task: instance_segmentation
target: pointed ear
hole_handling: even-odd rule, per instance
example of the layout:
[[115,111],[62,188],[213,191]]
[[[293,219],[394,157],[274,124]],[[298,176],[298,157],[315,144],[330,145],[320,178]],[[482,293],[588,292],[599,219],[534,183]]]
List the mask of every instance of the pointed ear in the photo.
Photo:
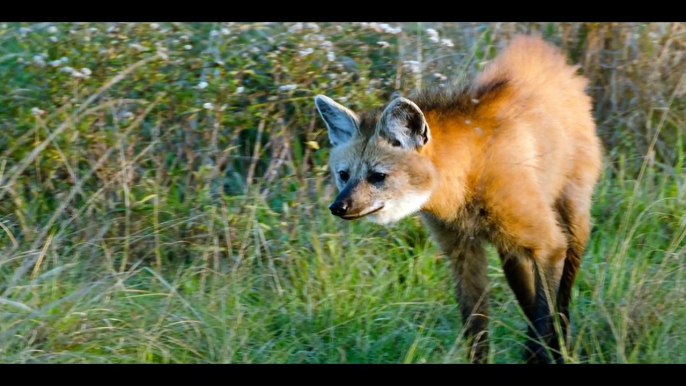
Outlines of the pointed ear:
[[339,104],[330,98],[323,95],[317,95],[315,98],[315,104],[318,111],[327,126],[330,142],[334,146],[344,143],[350,140],[358,129],[359,119],[357,115],[352,111]]
[[416,104],[408,99],[399,97],[390,102],[379,118],[377,129],[380,135],[385,138],[395,146],[416,150],[427,144],[430,140],[430,132],[429,127],[421,110]]

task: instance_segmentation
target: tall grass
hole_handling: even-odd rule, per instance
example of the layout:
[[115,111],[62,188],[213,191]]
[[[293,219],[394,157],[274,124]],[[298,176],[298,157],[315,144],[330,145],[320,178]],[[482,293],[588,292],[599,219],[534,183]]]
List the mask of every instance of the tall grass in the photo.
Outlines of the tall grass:
[[[686,307],[684,261],[686,254],[686,172],[684,167],[686,31],[684,24],[494,23],[313,24],[49,23],[0,25],[0,360],[7,362],[162,362],[351,362],[382,363],[465,362],[466,354],[447,264],[414,217],[388,229],[361,222],[342,223],[326,212],[334,193],[326,165],[328,139],[313,105],[313,96],[321,92],[360,110],[417,87],[441,83],[447,88],[474,75],[515,33],[536,30],[564,49],[590,79],[597,120],[606,151],[606,166],[593,206],[594,229],[574,292],[572,343],[568,358],[575,363],[686,362]],[[494,255],[490,250],[492,362],[519,362],[526,324]]]

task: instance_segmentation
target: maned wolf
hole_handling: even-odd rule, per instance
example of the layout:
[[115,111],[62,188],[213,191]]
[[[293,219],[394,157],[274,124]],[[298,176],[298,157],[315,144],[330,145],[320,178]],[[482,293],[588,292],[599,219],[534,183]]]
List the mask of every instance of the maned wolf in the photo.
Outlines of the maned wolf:
[[482,363],[488,360],[488,279],[484,243],[491,243],[497,248],[507,280],[530,323],[527,363],[564,363],[559,339],[555,331],[553,315],[559,315],[563,341],[567,343],[571,291],[589,235],[591,200],[602,166],[602,151],[592,114],[591,98],[584,92],[588,80],[575,74],[579,66],[567,65],[565,56],[538,36],[520,35],[467,86],[459,90],[425,90],[408,99],[400,97],[383,106],[359,115],[323,95],[316,96],[315,104],[327,127],[332,146],[329,164],[340,193],[330,207],[332,214],[347,220],[366,218],[380,224],[387,224],[418,212],[434,239],[449,259],[472,362]]

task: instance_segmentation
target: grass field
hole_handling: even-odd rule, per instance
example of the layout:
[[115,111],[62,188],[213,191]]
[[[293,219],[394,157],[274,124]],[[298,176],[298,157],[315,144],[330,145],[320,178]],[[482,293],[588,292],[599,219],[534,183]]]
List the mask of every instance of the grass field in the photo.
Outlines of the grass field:
[[[458,311],[445,259],[439,254],[416,217],[386,228],[363,222],[341,222],[326,209],[335,193],[326,164],[329,146],[324,125],[314,109],[313,96],[321,92],[359,110],[387,100],[395,92],[433,84],[450,86],[474,75],[515,33],[536,30],[564,49],[590,79],[597,121],[605,147],[605,169],[594,200],[592,236],[574,289],[572,340],[568,360],[574,363],[686,363],[686,156],[686,24],[442,23],[367,24],[111,23],[11,24],[0,25],[0,357],[2,363],[465,363],[466,357]],[[490,249],[492,363],[520,363],[526,329],[524,318],[505,280],[496,254]]]

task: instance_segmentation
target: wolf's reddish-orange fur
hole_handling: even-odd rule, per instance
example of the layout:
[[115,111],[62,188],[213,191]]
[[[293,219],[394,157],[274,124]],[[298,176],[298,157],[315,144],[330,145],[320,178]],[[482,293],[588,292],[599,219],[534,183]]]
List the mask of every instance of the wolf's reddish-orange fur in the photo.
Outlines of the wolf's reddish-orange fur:
[[[439,172],[439,184],[424,209],[446,221],[455,220],[457,215],[455,209],[477,194],[493,204],[493,209],[504,215],[513,212],[520,212],[548,223],[554,221],[549,210],[566,188],[583,185],[582,194],[588,196],[598,176],[601,163],[598,140],[590,111],[590,99],[585,93],[586,79],[574,75],[576,68],[567,65],[563,55],[540,39],[527,36],[518,36],[508,47],[474,82],[473,89],[504,79],[508,82],[494,99],[475,111],[474,115],[449,115],[442,111],[424,111],[433,138],[420,152],[430,158]],[[539,239],[541,235],[526,228],[524,238]],[[557,244],[565,241],[558,237]],[[416,102],[422,108],[421,100]]]
[[[537,37],[520,36],[474,81],[474,89],[502,80],[508,81],[494,98],[475,110],[475,115],[450,115],[440,111],[424,112],[433,138],[420,152],[430,158],[438,173],[438,184],[423,210],[435,218],[427,220],[438,240],[449,253],[465,254],[464,249],[456,252],[455,232],[446,223],[456,223],[466,232],[495,243],[503,256],[517,259],[516,274],[532,270],[526,254],[538,260],[552,284],[557,288],[566,256],[577,261],[580,257],[589,235],[591,196],[601,168],[600,144],[592,117],[590,99],[585,93],[586,79],[575,75],[576,67],[568,66],[563,55]],[[461,295],[475,299],[482,296],[486,286],[484,264],[474,263],[470,269],[480,271],[475,275],[459,278],[465,281],[476,281],[465,286],[464,293],[470,287],[474,293]],[[528,294],[534,294],[534,280],[524,277],[520,301],[526,304],[533,303]],[[486,209],[485,213],[469,213],[469,207]],[[575,261],[569,264],[575,272],[579,263]]]
[[[551,337],[550,298],[564,319],[568,319],[572,286],[589,236],[591,199],[602,165],[601,148],[591,110],[591,99],[585,94],[586,79],[575,74],[578,67],[567,65],[565,56],[538,36],[518,36],[468,87],[457,91],[424,91],[404,102],[400,98],[388,105],[401,107],[374,110],[355,117],[355,135],[332,151],[331,165],[334,169],[345,166],[350,173],[359,172],[353,185],[337,180],[348,204],[360,213],[370,206],[382,207],[379,218],[383,218],[383,202],[390,203],[411,193],[416,195],[393,207],[400,208],[412,201],[419,207],[420,216],[451,263],[458,299],[475,362],[484,361],[488,354],[487,332],[488,288],[484,243],[493,243],[498,250],[508,282],[533,326],[528,332],[533,339],[537,333],[545,336],[545,343],[555,350],[560,348]],[[382,185],[366,183],[363,177],[376,165],[385,163],[388,176]],[[540,344],[530,342],[528,361],[534,363],[548,360]],[[554,354],[555,361],[561,362],[560,354]],[[563,320],[563,333],[569,320]]]

